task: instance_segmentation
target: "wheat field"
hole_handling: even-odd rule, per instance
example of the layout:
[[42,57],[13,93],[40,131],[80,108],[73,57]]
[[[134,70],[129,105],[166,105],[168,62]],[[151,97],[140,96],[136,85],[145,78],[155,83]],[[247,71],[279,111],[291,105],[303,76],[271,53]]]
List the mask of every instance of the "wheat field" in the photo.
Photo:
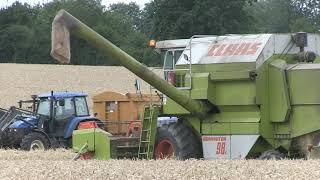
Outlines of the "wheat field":
[[[16,106],[19,100],[23,100],[30,99],[30,95],[53,91],[70,91],[85,92],[89,94],[88,101],[89,99],[89,106],[92,107],[92,103],[91,98],[97,94],[106,91],[113,91],[123,93],[131,92],[136,93],[134,83],[136,79],[140,79],[123,67],[107,66],[85,66],[63,65],[50,65],[28,64],[11,64],[0,64],[0,107],[5,108],[12,106]],[[149,93],[150,89],[148,84],[142,81],[141,82],[141,91],[144,93]],[[161,76],[161,71],[157,70],[152,70]]]
[[271,160],[267,161],[253,160],[217,160],[213,161],[205,160],[188,160],[184,161],[168,160],[111,160],[107,161],[91,160],[83,160],[73,161],[72,159],[75,154],[67,150],[34,151],[28,152],[13,150],[0,150],[0,179],[124,179],[139,179],[143,180],[160,179],[205,179],[240,179],[244,180],[251,179],[320,179],[320,170],[319,172],[320,161],[314,160],[285,160],[277,161]]

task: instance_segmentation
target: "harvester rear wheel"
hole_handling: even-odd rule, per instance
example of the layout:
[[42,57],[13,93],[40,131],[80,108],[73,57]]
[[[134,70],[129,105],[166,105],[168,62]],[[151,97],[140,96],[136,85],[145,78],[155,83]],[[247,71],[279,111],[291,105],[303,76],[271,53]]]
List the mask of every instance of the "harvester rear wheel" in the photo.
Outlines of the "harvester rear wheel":
[[23,138],[21,143],[20,144],[21,149],[24,150],[28,150],[26,151],[33,150],[45,150],[49,148],[49,142],[47,138],[42,134],[37,132],[32,132],[28,134]]
[[201,153],[200,143],[192,131],[191,128],[184,124],[177,122],[179,123],[172,123],[168,125],[164,125],[158,128],[157,137],[155,148],[155,152],[154,154],[156,159],[173,158],[179,159],[181,160],[193,158],[200,158]]
[[268,150],[264,152],[260,155],[259,159],[262,160],[279,160],[285,158],[284,154],[276,150]]

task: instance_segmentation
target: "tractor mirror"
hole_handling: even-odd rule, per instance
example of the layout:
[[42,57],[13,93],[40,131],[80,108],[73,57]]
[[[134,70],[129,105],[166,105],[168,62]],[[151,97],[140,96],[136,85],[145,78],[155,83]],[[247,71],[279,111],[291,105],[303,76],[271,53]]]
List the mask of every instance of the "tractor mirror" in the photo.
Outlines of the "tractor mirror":
[[58,101],[59,106],[65,106],[65,101],[66,100],[62,99]]

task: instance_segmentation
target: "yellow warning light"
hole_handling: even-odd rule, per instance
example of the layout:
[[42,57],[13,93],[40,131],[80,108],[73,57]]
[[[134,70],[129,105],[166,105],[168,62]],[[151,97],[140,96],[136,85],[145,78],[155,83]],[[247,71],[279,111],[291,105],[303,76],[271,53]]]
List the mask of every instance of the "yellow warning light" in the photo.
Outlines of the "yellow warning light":
[[149,47],[155,47],[156,45],[156,41],[154,40],[150,40],[149,43]]

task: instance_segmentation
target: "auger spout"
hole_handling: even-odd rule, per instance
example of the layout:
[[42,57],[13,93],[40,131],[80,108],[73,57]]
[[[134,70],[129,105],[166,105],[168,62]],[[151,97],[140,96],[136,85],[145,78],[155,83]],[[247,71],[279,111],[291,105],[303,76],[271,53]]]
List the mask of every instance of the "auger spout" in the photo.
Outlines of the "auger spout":
[[144,65],[139,62],[135,59],[103,37],[90,28],[80,21],[64,10],[60,10],[57,14],[52,24],[52,46],[51,55],[57,60],[62,63],[69,63],[71,58],[70,51],[70,33],[80,38],[85,40],[92,45],[98,49],[106,55],[115,59],[123,66],[148,83],[163,93],[190,112],[190,113],[198,115],[204,115],[212,109],[212,105],[200,100],[194,100],[185,94],[150,70]]

